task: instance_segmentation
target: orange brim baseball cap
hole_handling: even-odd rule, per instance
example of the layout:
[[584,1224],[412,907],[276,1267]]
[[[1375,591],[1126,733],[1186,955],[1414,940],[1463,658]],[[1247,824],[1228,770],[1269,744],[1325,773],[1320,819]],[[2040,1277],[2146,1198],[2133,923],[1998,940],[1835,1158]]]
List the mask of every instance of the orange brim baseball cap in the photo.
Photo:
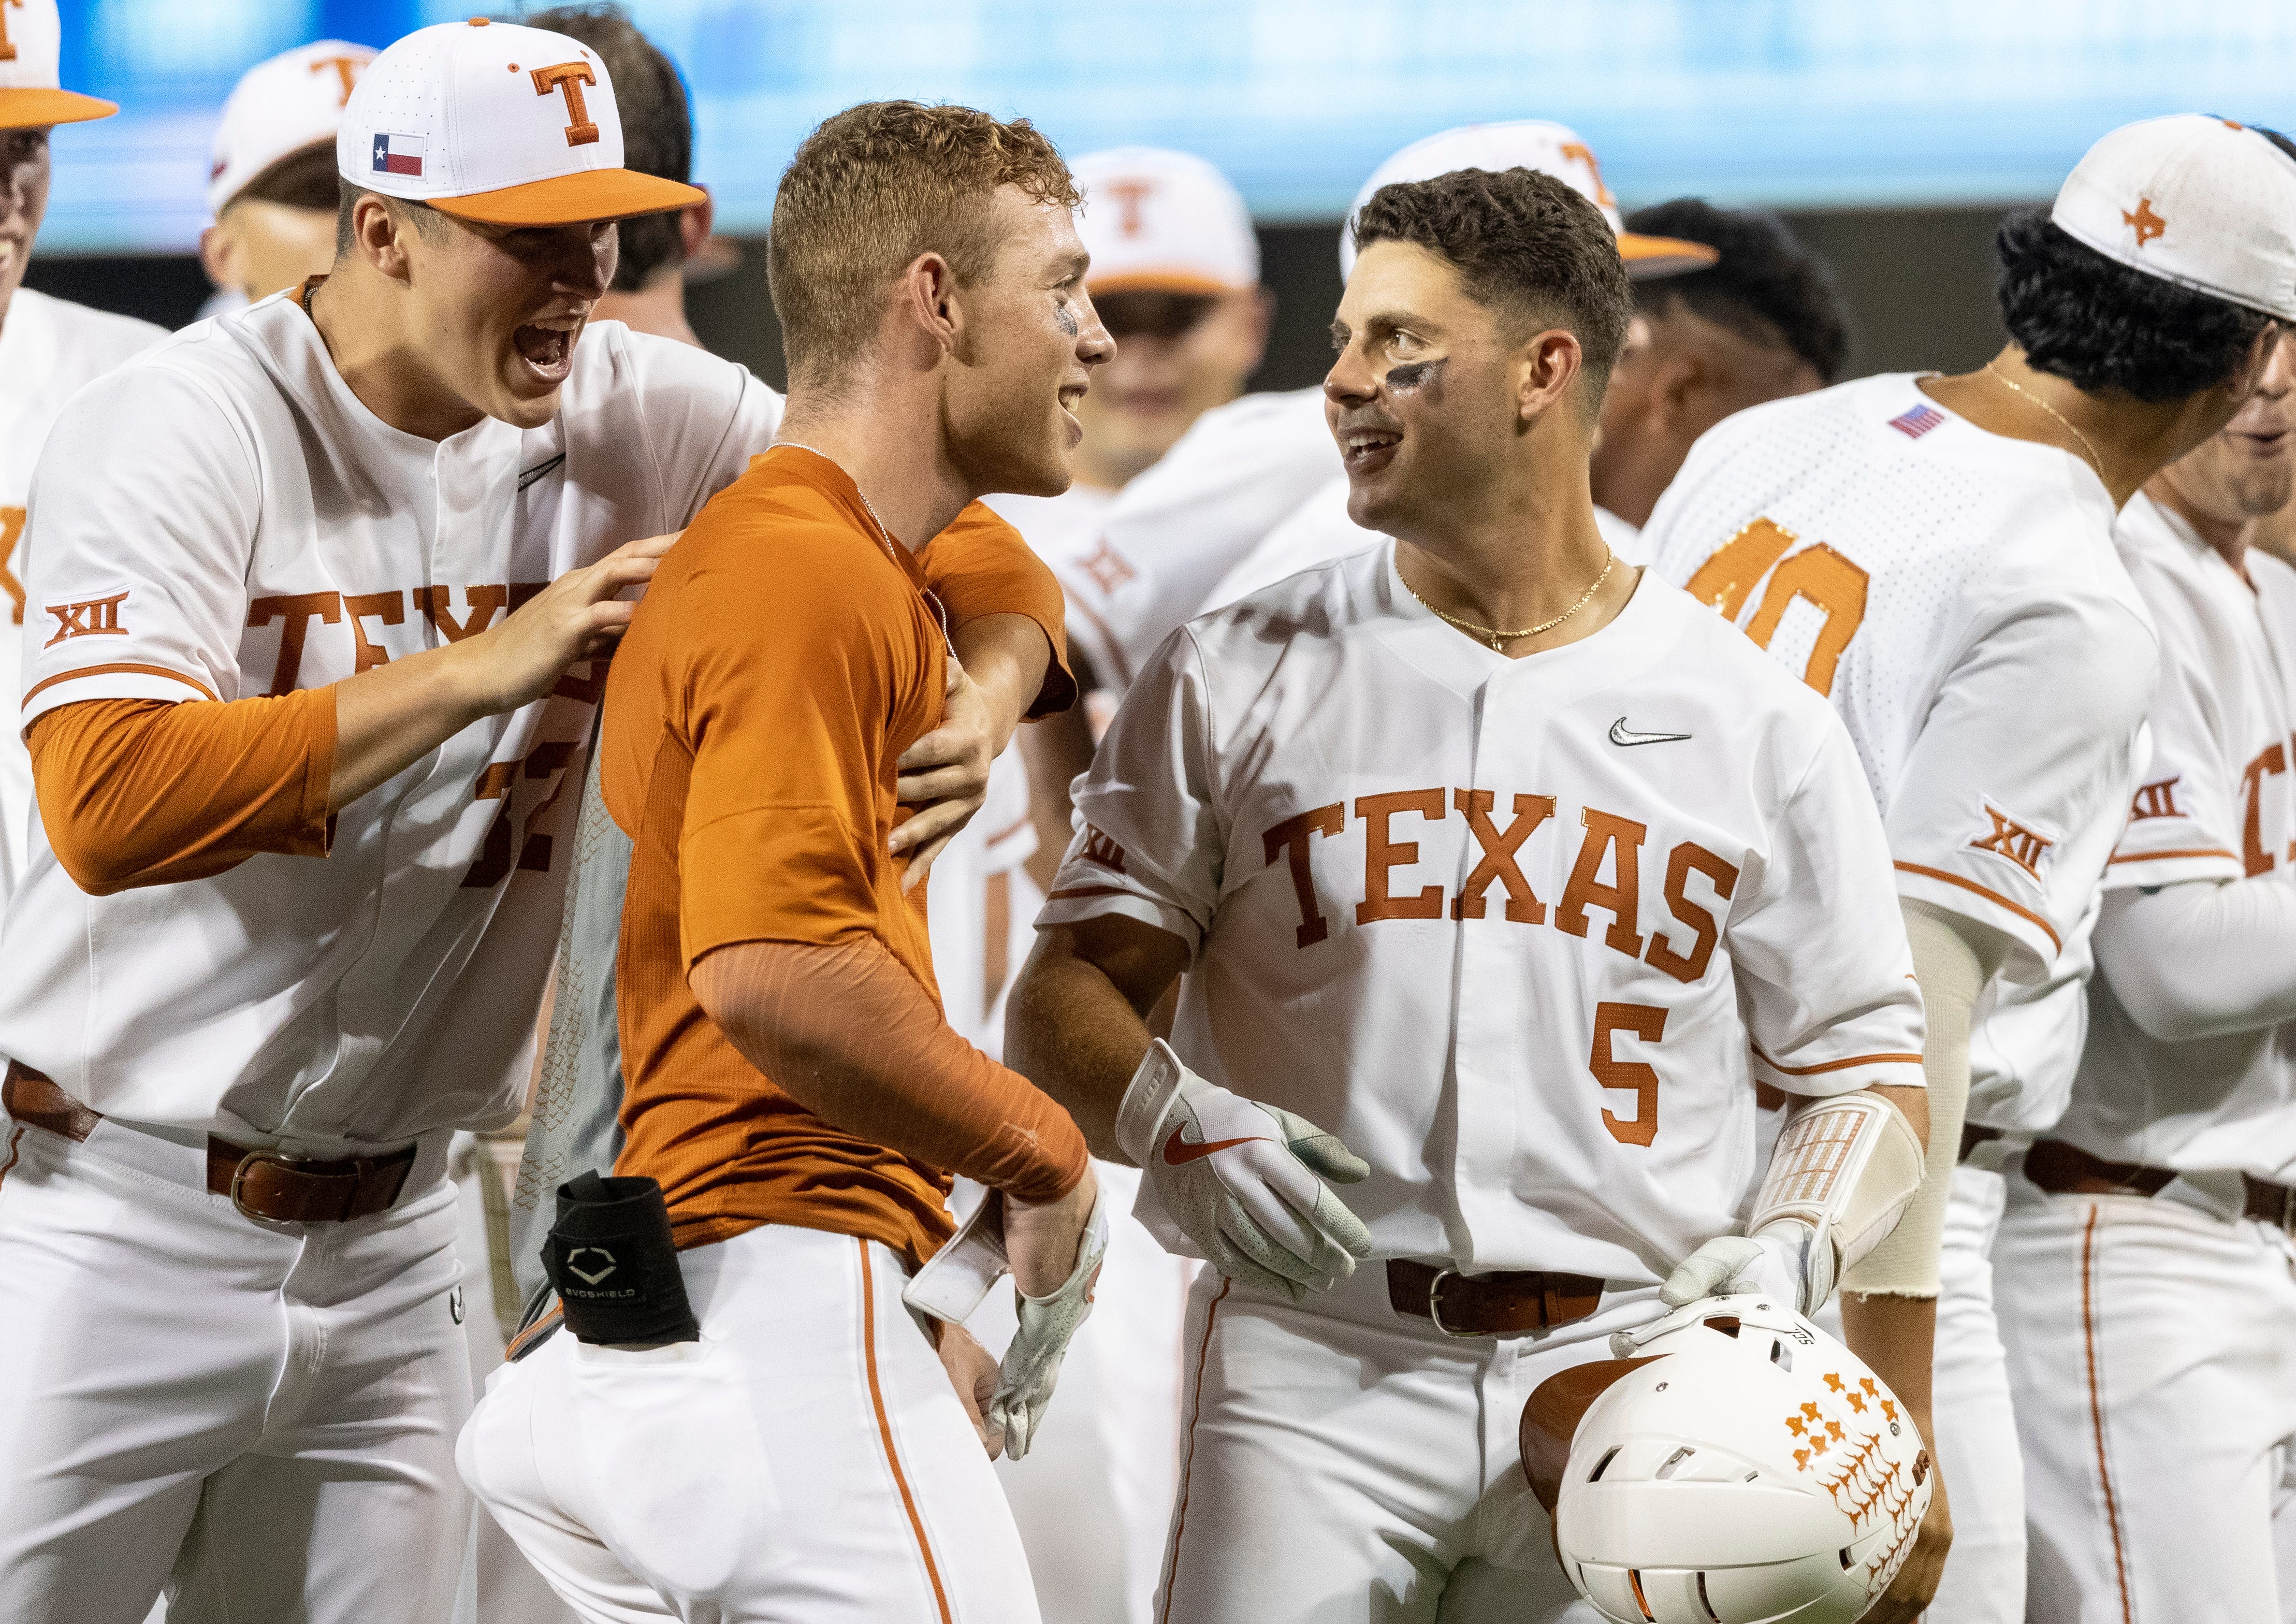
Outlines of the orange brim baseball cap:
[[1685,240],[1655,236],[1621,230],[1616,238],[1621,257],[1626,262],[1630,278],[1638,280],[1684,274],[1710,267],[1719,261],[1719,251],[1711,246]]
[[439,211],[486,224],[516,226],[577,224],[680,209],[702,202],[708,195],[700,188],[624,168],[584,171],[467,195],[428,200]]
[[587,45],[557,33],[478,18],[418,29],[385,48],[359,75],[335,137],[338,171],[343,178],[368,191],[423,203],[463,219],[512,227],[572,225],[683,209],[705,200],[697,187],[627,169],[614,89],[606,64]]
[[0,87],[0,129],[40,127],[98,119],[115,115],[119,110],[115,103],[60,88],[40,87]]

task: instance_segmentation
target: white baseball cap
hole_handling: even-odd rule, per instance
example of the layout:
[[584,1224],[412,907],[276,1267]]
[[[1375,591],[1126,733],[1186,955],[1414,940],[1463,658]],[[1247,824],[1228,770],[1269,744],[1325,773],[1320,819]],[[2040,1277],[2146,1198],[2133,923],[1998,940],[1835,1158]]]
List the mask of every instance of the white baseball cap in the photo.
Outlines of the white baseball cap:
[[564,35],[475,17],[421,29],[395,42],[370,62],[349,97],[336,139],[338,173],[367,191],[422,202],[463,218],[509,226],[566,225],[681,209],[705,201],[701,189],[627,169],[617,105],[607,66],[591,50]]
[[2096,141],[2064,181],[2050,216],[2060,229],[2095,250],[2134,269],[2289,320],[2296,320],[2296,163],[2259,131],[2214,116],[2185,113],[2125,125]]
[[1214,294],[1257,287],[1260,270],[1259,244],[1244,200],[1219,169],[1198,156],[1169,149],[1134,146],[1090,152],[1071,164],[1071,173],[1086,201],[1077,218],[1078,232],[1092,258],[1086,285],[1095,295],[1137,290]]
[[1570,127],[1550,120],[1517,120],[1463,126],[1406,145],[1384,161],[1364,185],[1350,209],[1340,243],[1342,278],[1351,273],[1355,257],[1353,226],[1359,210],[1380,188],[1391,184],[1423,181],[1464,168],[1498,172],[1518,167],[1540,171],[1562,181],[1595,202],[1612,228],[1631,280],[1642,281],[1706,268],[1720,258],[1718,250],[1705,244],[1626,232],[1614,198],[1604,183],[1592,149]]
[[0,0],[0,129],[36,127],[102,119],[119,111],[117,103],[60,88],[59,77],[61,25],[56,0]]
[[357,78],[377,54],[372,47],[331,39],[299,46],[258,63],[242,77],[225,104],[213,144],[208,197],[210,213],[218,217],[234,198],[272,166],[314,145],[334,144]]

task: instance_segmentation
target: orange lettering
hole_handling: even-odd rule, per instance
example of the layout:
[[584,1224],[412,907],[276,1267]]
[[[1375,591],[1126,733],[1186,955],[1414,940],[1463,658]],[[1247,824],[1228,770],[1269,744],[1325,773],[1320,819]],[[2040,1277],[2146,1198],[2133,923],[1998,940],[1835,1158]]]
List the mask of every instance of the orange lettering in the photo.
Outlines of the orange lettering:
[[515,866],[521,870],[548,871],[553,850],[553,837],[535,829],[559,802],[572,777],[568,772],[578,747],[570,742],[544,742],[521,760],[490,762],[484,767],[474,791],[474,800],[498,800],[503,803],[490,824],[480,850],[460,883],[466,888],[488,888],[501,882],[512,871],[512,790],[520,778],[545,779],[555,774],[567,774],[528,815]]
[[1120,874],[1126,873],[1127,854],[1124,848],[1113,839],[1093,825],[1086,824],[1085,844],[1080,856],[1082,860],[1090,862]]
[[569,146],[596,143],[600,138],[599,126],[589,120],[581,86],[596,83],[594,72],[586,62],[562,63],[529,70],[538,95],[546,96],[555,91],[563,92],[569,119],[565,133]]
[[1078,567],[1089,576],[1103,595],[1112,595],[1118,587],[1136,578],[1136,571],[1104,537],[1098,540],[1093,552],[1079,561]]
[[1692,841],[1676,846],[1669,855],[1664,897],[1675,919],[1693,928],[1696,937],[1688,955],[1678,955],[1663,933],[1652,932],[1644,959],[1650,965],[1685,984],[1698,980],[1706,971],[1719,934],[1714,912],[1687,899],[1686,882],[1692,870],[1706,874],[1720,900],[1726,901],[1733,896],[1740,870],[1721,857]]
[[343,601],[355,642],[355,675],[389,661],[388,651],[368,638],[361,619],[368,616],[378,618],[384,626],[401,626],[405,616],[405,593],[392,591],[346,596]]
[[339,593],[326,592],[258,598],[250,603],[247,624],[250,628],[262,627],[275,619],[283,620],[281,643],[269,693],[275,697],[294,691],[298,682],[309,623],[315,616],[327,625],[340,624],[343,600]]
[[2181,775],[2141,786],[2133,799],[2129,817],[2131,822],[2150,818],[2179,816],[2184,815],[2175,801],[2174,790]]
[[1992,824],[1988,833],[1970,842],[1972,848],[2002,856],[2038,880],[2038,864],[2054,842],[1988,805],[1984,808]]
[[1138,236],[1145,226],[1141,204],[1157,190],[1153,183],[1137,179],[1111,181],[1101,190],[1117,201],[1120,209],[1119,229],[1121,234],[1127,238]]
[[1805,682],[1821,695],[1829,694],[1841,655],[1861,623],[1866,608],[1868,574],[1841,554],[1821,543],[1792,556],[1776,569],[1757,612],[1744,629],[1756,644],[1766,650],[1793,599],[1803,598],[1823,612],[1826,619],[1816,636],[1804,672]]
[[1585,164],[1594,183],[1598,202],[1604,207],[1615,207],[1616,201],[1603,179],[1595,155],[1591,149],[1581,142],[1564,143],[1559,149],[1563,157],[1578,159]]
[[66,639],[92,635],[127,635],[127,629],[119,621],[119,606],[130,593],[127,591],[106,598],[45,606],[45,611],[59,621],[58,629],[43,647],[52,647]]
[[10,4],[20,10],[24,0],[0,0],[0,62],[14,61],[18,54],[17,47],[9,40],[6,29],[6,9]]
[[1355,816],[1367,822],[1365,852],[1365,900],[1357,905],[1355,916],[1358,924],[1392,918],[1440,918],[1442,912],[1442,888],[1429,885],[1413,898],[1395,898],[1389,895],[1390,871],[1396,866],[1409,866],[1419,861],[1417,842],[1396,842],[1390,840],[1390,818],[1398,812],[1415,812],[1430,821],[1440,821],[1447,816],[1446,797],[1440,787],[1361,797],[1356,800]]
[[2269,871],[2274,865],[2274,857],[2263,849],[2260,836],[2262,781],[2267,775],[2285,773],[2286,757],[2283,744],[2276,742],[2266,748],[2243,769],[2242,781],[2246,800],[2243,843],[2243,858],[2246,875],[2254,876]]
[[21,507],[0,506],[0,592],[5,592],[10,601],[12,623],[20,626],[24,622],[27,600],[26,588],[10,569],[10,562],[23,531],[27,511]]
[[606,677],[605,660],[602,658],[594,658],[586,661],[575,662],[586,665],[591,674],[586,677],[576,677],[570,669],[557,679],[551,692],[553,696],[570,698],[586,704],[596,704],[602,696]]
[[[1633,958],[1641,956],[1644,939],[1633,927],[1639,913],[1639,849],[1647,833],[1647,825],[1590,808],[1582,810],[1582,824],[1587,832],[1554,921],[1556,928],[1583,939],[1587,933],[1587,907],[1600,906],[1614,915],[1603,939],[1605,945]],[[1615,852],[1614,883],[1605,885],[1598,880],[1606,853]]]
[[1496,795],[1488,790],[1455,791],[1455,806],[1463,812],[1482,855],[1467,877],[1452,906],[1453,919],[1481,919],[1486,914],[1485,893],[1495,880],[1504,885],[1508,896],[1504,916],[1512,923],[1536,924],[1545,922],[1546,911],[1519,866],[1516,855],[1526,838],[1552,816],[1556,803],[1554,797],[1517,794],[1513,797],[1513,819],[1503,835],[1490,820]]
[[1604,1002],[1596,1004],[1589,1069],[1602,1088],[1632,1090],[1636,1097],[1636,1115],[1631,1120],[1620,1120],[1606,1105],[1602,1111],[1603,1124],[1617,1142],[1645,1147],[1653,1142],[1657,1128],[1659,1078],[1653,1068],[1644,1062],[1617,1060],[1612,1054],[1613,1033],[1621,1030],[1649,1044],[1662,1039],[1668,1013],[1662,1008],[1642,1005]]
[[1758,518],[1744,527],[1702,564],[1685,587],[1692,596],[1734,622],[1756,585],[1798,537],[1767,518]]
[[436,586],[414,589],[415,601],[429,622],[452,644],[487,629],[495,611],[504,607],[510,588],[504,585],[464,587],[467,615],[458,626],[451,612],[451,587]]
[[308,71],[316,74],[332,69],[337,76],[339,84],[339,108],[347,106],[348,98],[355,86],[359,70],[363,64],[359,58],[336,55],[313,61],[308,66]]
[[1296,946],[1302,950],[1328,938],[1328,923],[1319,907],[1310,861],[1310,841],[1315,835],[1337,836],[1344,827],[1344,803],[1336,803],[1295,815],[1264,832],[1264,862],[1273,865],[1280,853],[1288,855],[1290,874],[1302,920],[1295,933]]

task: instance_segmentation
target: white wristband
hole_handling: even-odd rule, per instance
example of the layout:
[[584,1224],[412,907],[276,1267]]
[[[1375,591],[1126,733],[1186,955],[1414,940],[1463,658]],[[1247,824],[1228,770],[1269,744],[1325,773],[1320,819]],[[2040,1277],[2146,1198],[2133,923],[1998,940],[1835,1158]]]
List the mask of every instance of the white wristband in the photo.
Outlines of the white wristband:
[[1118,1144],[1136,1165],[1145,1167],[1154,1152],[1158,1131],[1188,1071],[1165,1042],[1158,1038],[1152,1043],[1131,1079],[1120,1103],[1114,1130]]

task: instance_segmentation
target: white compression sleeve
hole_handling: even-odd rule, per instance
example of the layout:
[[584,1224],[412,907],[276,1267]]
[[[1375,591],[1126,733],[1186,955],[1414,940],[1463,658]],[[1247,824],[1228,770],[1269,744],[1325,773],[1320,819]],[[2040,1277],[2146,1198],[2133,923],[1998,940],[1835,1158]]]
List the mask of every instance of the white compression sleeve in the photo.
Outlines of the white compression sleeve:
[[2162,1041],[2185,1041],[2267,1028],[2296,1017],[2296,887],[2267,874],[2224,882],[2192,882],[2151,890],[2121,890],[2107,893],[2095,931],[2097,960],[2115,995],[2142,1030]]
[[1939,1259],[1944,1215],[1952,1172],[1957,1163],[1969,1092],[1969,1048],[1972,1006],[2006,947],[1999,933],[1925,902],[1903,901],[1902,907],[1925,1010],[1924,1073],[1929,1116],[1927,1152],[1921,1186],[1893,1232],[1846,1272],[1841,1289],[1859,1294],[1934,1298],[1939,1292]]

